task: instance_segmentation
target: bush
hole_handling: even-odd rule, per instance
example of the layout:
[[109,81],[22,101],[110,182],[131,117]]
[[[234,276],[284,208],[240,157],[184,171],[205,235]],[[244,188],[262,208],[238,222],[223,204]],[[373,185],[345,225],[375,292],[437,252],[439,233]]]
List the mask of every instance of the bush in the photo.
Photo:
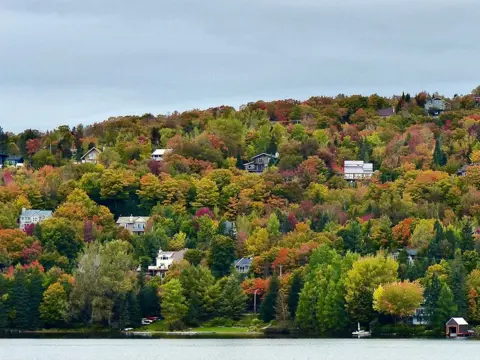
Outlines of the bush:
[[215,318],[208,321],[203,324],[204,327],[231,327],[235,325],[234,321],[233,320],[228,318],[218,317],[219,318]]

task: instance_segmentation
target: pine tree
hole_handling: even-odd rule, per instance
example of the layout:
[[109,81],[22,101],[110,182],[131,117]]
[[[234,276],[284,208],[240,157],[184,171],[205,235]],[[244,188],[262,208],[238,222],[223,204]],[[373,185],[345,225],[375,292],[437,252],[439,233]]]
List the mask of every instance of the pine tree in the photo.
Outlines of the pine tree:
[[162,315],[169,326],[172,330],[176,327],[180,327],[182,319],[184,318],[187,313],[188,309],[180,280],[176,279],[173,279],[168,282],[162,286],[162,300],[161,305],[162,311]]
[[442,148],[442,144],[441,137],[437,137],[433,157],[433,164],[439,167],[443,166],[447,163],[447,159],[446,155],[443,151]]
[[432,326],[436,326],[436,312],[440,295],[442,288],[442,284],[439,279],[436,273],[434,273],[433,277],[430,283],[426,286],[424,294],[425,300],[425,310],[427,318],[429,322]]
[[474,241],[472,227],[471,221],[468,219],[466,219],[463,224],[462,229],[461,240],[459,246],[462,251],[473,250],[474,248]]
[[438,332],[443,332],[445,328],[445,324],[449,319],[457,314],[457,307],[454,300],[454,296],[448,285],[444,284],[441,289],[441,290],[434,315],[432,324],[432,328]]
[[34,268],[29,275],[28,289],[29,293],[29,329],[38,329],[41,325],[40,313],[39,309],[42,299],[44,290],[43,285],[44,275],[38,268]]
[[449,286],[453,295],[454,299],[454,303],[456,304],[459,316],[463,316],[466,317],[468,308],[468,290],[466,282],[467,274],[459,251],[458,251],[451,265],[451,268],[449,276]]
[[278,277],[275,273],[271,278],[269,287],[267,292],[261,304],[260,311],[260,317],[263,321],[268,322],[272,321],[275,317],[275,307],[277,300],[278,295],[280,288],[280,282]]
[[431,242],[430,242],[428,250],[428,257],[431,259],[438,260],[440,259],[442,255],[441,250],[441,244],[445,239],[445,233],[444,233],[442,224],[437,220],[436,219],[434,226],[435,235]]
[[303,286],[303,281],[301,276],[299,272],[295,272],[292,278],[290,288],[289,290],[287,304],[288,302],[288,307],[291,317],[294,318],[297,310],[301,291]]
[[220,294],[219,300],[218,302],[220,315],[231,319],[238,320],[242,316],[245,311],[247,303],[247,296],[244,292],[239,281],[235,275],[230,275],[226,281]]
[[14,278],[11,290],[11,296],[12,304],[15,310],[15,316],[13,320],[13,327],[17,329],[24,330],[28,329],[29,325],[29,316],[30,308],[29,301],[30,301],[26,274],[24,268],[23,270],[19,265],[15,270]]

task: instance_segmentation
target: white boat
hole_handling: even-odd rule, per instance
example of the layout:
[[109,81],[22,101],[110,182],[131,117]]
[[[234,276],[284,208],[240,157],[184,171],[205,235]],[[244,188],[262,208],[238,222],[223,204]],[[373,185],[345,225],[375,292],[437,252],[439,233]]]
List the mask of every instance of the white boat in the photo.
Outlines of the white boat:
[[371,335],[372,334],[368,331],[363,330],[360,328],[360,324],[358,322],[358,330],[351,333],[353,337],[362,338],[370,337]]

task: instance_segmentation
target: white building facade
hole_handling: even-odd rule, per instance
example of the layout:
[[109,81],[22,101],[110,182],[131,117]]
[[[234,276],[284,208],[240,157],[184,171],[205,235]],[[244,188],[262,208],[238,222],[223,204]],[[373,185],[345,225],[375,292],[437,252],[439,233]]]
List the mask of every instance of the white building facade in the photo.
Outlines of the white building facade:
[[363,161],[353,161],[346,160],[344,163],[344,180],[357,180],[370,179],[374,173],[373,168],[373,163],[366,163]]
[[53,212],[49,210],[38,210],[32,209],[26,210],[28,209],[23,208],[19,219],[20,229],[25,230],[25,227],[31,224],[38,224],[47,219],[52,217],[53,216]]

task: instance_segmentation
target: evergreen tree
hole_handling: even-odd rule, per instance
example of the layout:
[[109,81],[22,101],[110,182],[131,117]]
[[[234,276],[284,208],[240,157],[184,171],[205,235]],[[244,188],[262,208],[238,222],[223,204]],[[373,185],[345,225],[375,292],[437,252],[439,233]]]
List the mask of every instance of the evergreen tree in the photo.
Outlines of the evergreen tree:
[[474,248],[474,241],[471,221],[469,219],[465,219],[463,223],[461,235],[461,240],[459,246],[462,251],[473,250]]
[[233,263],[235,259],[235,244],[234,240],[229,237],[218,235],[212,239],[210,249],[208,253],[208,262],[211,268],[212,272],[215,277],[221,277],[225,276],[229,274]]
[[436,140],[434,152],[433,157],[433,164],[439,167],[444,166],[447,162],[447,157],[445,153],[443,152],[442,147],[442,143],[440,135]]
[[359,160],[363,160],[365,162],[369,162],[370,160],[371,153],[372,151],[368,142],[366,139],[362,138],[360,141],[359,148]]
[[451,265],[450,273],[448,278],[449,282],[449,286],[454,298],[454,302],[457,307],[458,313],[457,315],[461,316],[466,317],[468,308],[468,290],[466,281],[467,277],[467,274],[459,251],[458,250],[456,256]]
[[226,317],[231,319],[238,320],[242,316],[246,309],[247,301],[247,296],[244,292],[238,279],[235,275],[230,275],[227,279],[223,286],[222,290],[220,294],[218,304],[219,308],[219,312],[222,317]]
[[158,316],[160,313],[160,300],[158,294],[158,290],[155,285],[145,284],[147,285],[142,286],[138,294],[138,301],[140,309],[140,312],[143,317],[150,316]]
[[442,284],[438,277],[439,276],[434,272],[431,282],[426,286],[424,294],[425,302],[425,308],[426,316],[428,321],[432,327],[436,327],[438,324],[437,316],[438,317],[436,312],[438,308],[438,304],[440,296],[442,289]]
[[44,287],[43,289],[44,274],[37,268],[33,268],[29,275],[28,287],[29,295],[29,329],[38,329],[41,325],[40,313],[39,308],[43,297]]
[[28,287],[27,281],[27,277],[24,269],[19,266],[17,266],[16,270],[15,268],[14,278],[11,290],[11,295],[12,307],[14,307],[14,312],[13,327],[17,329],[24,330],[29,328],[30,321],[29,315],[30,309],[30,303]]
[[293,274],[290,287],[288,294],[288,301],[287,299],[288,307],[289,311],[292,318],[294,318],[297,311],[300,295],[303,285],[303,281],[301,276],[299,272],[298,271]]
[[339,236],[342,237],[345,250],[355,252],[361,252],[364,246],[363,245],[362,229],[360,225],[357,221],[351,221],[346,225],[344,229],[340,230],[338,233]]
[[127,309],[129,317],[129,325],[132,327],[136,327],[140,325],[141,323],[142,315],[139,303],[137,296],[134,292],[135,291],[130,291],[127,295],[126,299],[127,303]]
[[260,317],[263,321],[268,322],[272,321],[275,317],[275,307],[277,300],[278,295],[280,288],[280,282],[278,276],[274,273],[270,280],[269,288],[265,295],[260,307]]
[[443,230],[443,226],[441,224],[438,220],[436,220],[434,226],[435,235],[431,242],[430,242],[428,250],[428,256],[430,259],[434,259],[435,261],[439,261],[442,255],[441,250],[441,245],[442,243],[445,239],[445,235]]
[[436,308],[433,316],[431,320],[431,327],[438,333],[442,333],[445,329],[445,325],[448,320],[452,317],[458,315],[457,310],[457,306],[455,305],[454,296],[451,291],[447,284],[443,284],[440,293]]
[[7,300],[8,298],[8,282],[6,278],[2,275],[0,273],[0,329],[3,329],[7,327],[8,323],[9,305]]

